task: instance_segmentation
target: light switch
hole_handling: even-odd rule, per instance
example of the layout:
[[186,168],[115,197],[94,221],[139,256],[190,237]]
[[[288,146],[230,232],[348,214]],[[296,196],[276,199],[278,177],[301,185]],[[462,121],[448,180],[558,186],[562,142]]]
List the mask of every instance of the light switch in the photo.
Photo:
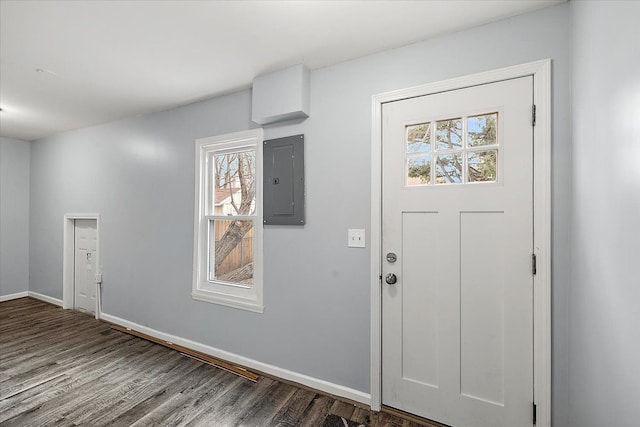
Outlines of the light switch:
[[348,247],[355,247],[362,248],[366,247],[365,240],[365,229],[348,229]]

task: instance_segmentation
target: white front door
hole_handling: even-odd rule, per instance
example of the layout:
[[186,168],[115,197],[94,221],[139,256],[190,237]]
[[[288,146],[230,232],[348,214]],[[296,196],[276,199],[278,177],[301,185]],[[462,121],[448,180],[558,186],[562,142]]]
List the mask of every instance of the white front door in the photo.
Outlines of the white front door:
[[74,296],[74,308],[93,313],[95,312],[96,298],[95,266],[97,243],[97,233],[96,220],[88,219],[76,219],[74,229],[74,261],[75,259],[74,278],[75,287]]
[[503,81],[383,104],[383,168],[382,301],[383,307],[382,404],[390,406],[453,426],[515,427],[532,425],[533,379],[533,130],[531,121],[533,100],[533,76]]

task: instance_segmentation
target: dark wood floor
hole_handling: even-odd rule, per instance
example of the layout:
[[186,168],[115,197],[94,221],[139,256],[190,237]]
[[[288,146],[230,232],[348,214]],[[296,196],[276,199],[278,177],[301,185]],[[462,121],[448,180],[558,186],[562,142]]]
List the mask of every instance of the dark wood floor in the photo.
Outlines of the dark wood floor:
[[327,414],[332,413],[371,427],[394,426],[410,427],[419,425],[387,414],[374,412],[321,394],[263,377],[256,383],[182,355],[178,352],[133,336],[113,330],[107,324],[80,313],[60,308],[31,298],[23,298],[0,303],[0,426],[74,426],[78,425],[101,426],[197,426],[321,426]]

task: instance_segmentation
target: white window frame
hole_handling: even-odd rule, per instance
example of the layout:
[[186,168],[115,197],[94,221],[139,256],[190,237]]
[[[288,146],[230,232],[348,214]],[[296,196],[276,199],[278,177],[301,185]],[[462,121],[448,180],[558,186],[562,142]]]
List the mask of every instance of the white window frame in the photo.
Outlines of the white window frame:
[[[261,128],[205,138],[195,140],[195,186],[193,278],[192,293],[193,299],[261,313],[264,309],[263,302],[263,219],[262,215],[263,151],[263,130]],[[209,279],[208,269],[209,257],[209,222],[215,215],[208,215],[207,206],[214,206],[209,198],[212,172],[208,160],[212,153],[226,153],[244,150],[255,150],[255,216],[234,216],[235,219],[253,220],[253,284],[249,287]]]

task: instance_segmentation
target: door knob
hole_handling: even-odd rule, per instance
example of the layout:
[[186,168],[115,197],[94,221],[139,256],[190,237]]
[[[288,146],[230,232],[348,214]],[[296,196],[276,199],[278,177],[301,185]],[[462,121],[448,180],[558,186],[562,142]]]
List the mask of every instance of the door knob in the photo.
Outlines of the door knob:
[[395,274],[391,273],[390,273],[386,275],[385,280],[387,284],[392,285],[396,283],[397,282],[397,278]]

